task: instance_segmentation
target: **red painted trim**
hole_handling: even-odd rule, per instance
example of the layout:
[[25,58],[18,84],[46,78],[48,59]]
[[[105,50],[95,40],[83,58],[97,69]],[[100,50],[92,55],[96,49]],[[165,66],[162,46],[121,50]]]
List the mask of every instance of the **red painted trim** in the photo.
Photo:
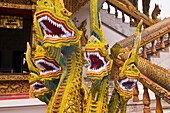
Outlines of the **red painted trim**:
[[0,94],[0,100],[5,100],[18,99],[28,99],[29,98],[29,94]]

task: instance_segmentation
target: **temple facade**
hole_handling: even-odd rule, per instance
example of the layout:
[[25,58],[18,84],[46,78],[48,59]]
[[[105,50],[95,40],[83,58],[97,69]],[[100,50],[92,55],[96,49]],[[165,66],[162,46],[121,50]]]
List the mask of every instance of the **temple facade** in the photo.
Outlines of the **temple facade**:
[[[148,113],[152,112],[161,113],[168,113],[170,108],[170,74],[169,70],[170,68],[169,61],[170,53],[169,55],[170,33],[170,17],[160,21],[157,17],[161,12],[159,5],[155,5],[155,9],[150,16],[149,11],[150,0],[147,1],[143,0],[143,13],[138,10],[137,0],[99,0],[100,14],[103,32],[109,47],[109,53],[114,61],[114,66],[117,67],[113,69],[115,76],[118,72],[117,68],[120,67],[125,60],[127,54],[125,53],[121,56],[117,56],[121,48],[130,50],[132,46],[133,35],[137,25],[142,18],[143,22],[143,29],[141,37],[141,47],[140,47],[138,67],[141,73],[138,81],[138,85],[135,86],[133,97],[128,104],[127,113],[133,112],[140,113]],[[29,42],[33,50],[33,55],[37,43],[34,26],[33,25],[33,17],[37,7],[36,4],[37,0],[0,0],[0,108],[0,112],[7,113],[11,113],[14,109],[17,113],[24,112],[21,110],[16,110],[16,108],[20,108],[24,109],[30,107],[27,111],[30,112],[45,113],[46,105],[31,96],[30,87],[28,80],[29,72],[25,55],[27,42]],[[64,4],[68,11],[72,12],[71,18],[78,29],[84,32],[81,39],[83,50],[90,36],[90,0],[64,0]],[[85,65],[83,68],[83,77],[86,79]],[[133,106],[136,110],[132,111]],[[154,102],[157,105],[153,105],[153,100]],[[128,19],[128,23],[124,22]],[[112,86],[109,90],[113,90]],[[13,104],[17,102],[17,106]],[[112,81],[109,82],[113,85]],[[32,98],[32,101],[28,99]],[[88,81],[86,81],[87,85]],[[27,103],[29,104],[22,104]]]

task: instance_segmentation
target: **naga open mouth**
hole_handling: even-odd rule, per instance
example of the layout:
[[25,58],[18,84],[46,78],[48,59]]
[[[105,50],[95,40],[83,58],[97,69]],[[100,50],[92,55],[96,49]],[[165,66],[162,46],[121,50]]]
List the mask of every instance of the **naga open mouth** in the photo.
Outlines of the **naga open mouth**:
[[46,91],[48,90],[44,85],[42,82],[36,82],[30,85],[35,89],[33,89],[35,93]]
[[39,66],[40,67],[43,69],[40,73],[41,76],[46,75],[50,76],[56,74],[57,74],[61,72],[61,69],[60,65],[55,62],[55,63],[48,61],[50,60],[43,59],[39,59],[41,60],[36,60],[36,62]]
[[38,17],[37,18],[40,25],[41,29],[43,33],[44,39],[53,38],[53,39],[64,38],[68,38],[75,37],[75,32],[68,29],[70,28],[66,27],[66,24],[62,21],[57,20],[55,17],[55,20],[53,15],[53,17],[49,16],[46,13],[45,15]]
[[105,57],[101,56],[99,52],[87,52],[87,58],[89,63],[88,70],[89,71],[95,72],[99,72],[105,70],[108,65],[109,65],[109,61],[107,61]]
[[135,85],[136,85],[137,81],[136,79],[127,78],[117,81],[118,85],[119,83],[120,88],[121,88],[125,91],[132,92]]

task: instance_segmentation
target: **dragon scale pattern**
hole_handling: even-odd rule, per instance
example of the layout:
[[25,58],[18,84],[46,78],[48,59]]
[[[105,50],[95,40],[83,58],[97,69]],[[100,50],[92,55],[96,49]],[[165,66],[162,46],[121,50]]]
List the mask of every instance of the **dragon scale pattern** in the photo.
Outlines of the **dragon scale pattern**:
[[80,94],[82,77],[81,75],[82,67],[82,63],[81,59],[82,59],[81,51],[82,50],[77,48],[77,51],[68,56],[65,56],[65,59],[67,64],[68,74],[65,79],[64,77],[63,83],[62,81],[60,86],[59,84],[58,90],[56,90],[52,103],[54,103],[50,106],[53,107],[50,109],[53,109],[48,111],[54,111],[48,113],[80,113],[81,111],[80,104],[81,106],[80,99]]

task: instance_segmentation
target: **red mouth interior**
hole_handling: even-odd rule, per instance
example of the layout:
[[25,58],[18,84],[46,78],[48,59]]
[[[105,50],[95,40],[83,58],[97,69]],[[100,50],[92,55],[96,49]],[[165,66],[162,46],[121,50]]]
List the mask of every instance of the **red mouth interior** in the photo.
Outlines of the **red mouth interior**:
[[133,87],[134,82],[132,81],[128,81],[121,84],[127,89],[132,89]]
[[40,62],[39,64],[43,66],[44,68],[43,72],[51,70],[56,70],[51,66],[47,65],[46,63]]
[[[56,35],[60,36],[61,34],[65,34],[62,30],[62,29],[55,26],[48,21],[47,20],[43,20],[42,22],[51,32],[48,31],[44,29],[49,36],[49,34],[52,35]],[[42,26],[42,28],[43,28],[43,27]]]
[[44,85],[42,84],[37,84],[33,86],[35,90],[37,90],[41,88],[44,88]]
[[89,68],[94,69],[95,69],[95,70],[100,68],[100,67],[104,66],[104,65],[103,61],[98,58],[98,57],[94,55],[90,55],[90,57],[89,57],[91,61],[91,67]]

